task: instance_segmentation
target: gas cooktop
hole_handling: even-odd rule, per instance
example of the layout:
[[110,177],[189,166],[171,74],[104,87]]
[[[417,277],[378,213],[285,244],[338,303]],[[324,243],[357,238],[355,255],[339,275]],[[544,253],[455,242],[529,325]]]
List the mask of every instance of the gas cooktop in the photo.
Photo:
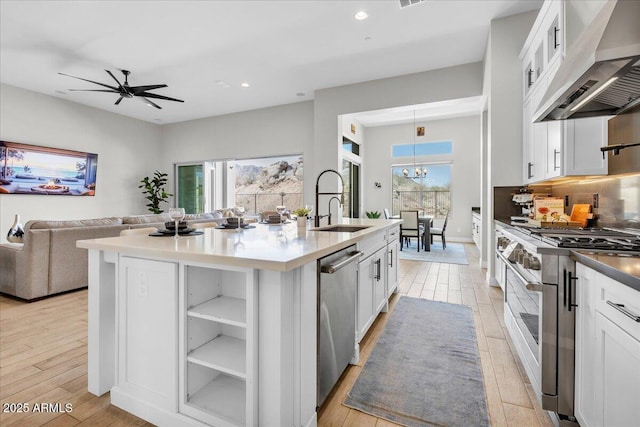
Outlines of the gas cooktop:
[[613,230],[600,228],[580,229],[555,229],[518,228],[523,232],[541,240],[546,243],[557,247],[599,250],[640,252],[640,235]]

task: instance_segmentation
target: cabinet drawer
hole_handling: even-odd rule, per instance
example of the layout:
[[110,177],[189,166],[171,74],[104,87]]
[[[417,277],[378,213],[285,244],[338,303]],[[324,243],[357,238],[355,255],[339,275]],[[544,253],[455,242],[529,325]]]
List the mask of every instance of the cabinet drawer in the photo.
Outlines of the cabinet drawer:
[[400,228],[399,226],[395,226],[388,229],[387,230],[386,240],[389,242],[393,241],[394,239],[398,239],[400,234]]
[[382,230],[375,233],[364,238],[364,239],[357,243],[358,250],[362,251],[363,253],[360,259],[363,260],[370,256],[382,247],[386,246],[386,230]]
[[[596,310],[609,319],[631,336],[640,342],[640,324],[629,316],[640,316],[640,292],[633,289],[597,272],[598,276],[596,281],[597,285],[597,293]],[[613,306],[617,304],[625,305],[624,307],[618,306]],[[630,315],[627,315],[622,311],[626,311]]]

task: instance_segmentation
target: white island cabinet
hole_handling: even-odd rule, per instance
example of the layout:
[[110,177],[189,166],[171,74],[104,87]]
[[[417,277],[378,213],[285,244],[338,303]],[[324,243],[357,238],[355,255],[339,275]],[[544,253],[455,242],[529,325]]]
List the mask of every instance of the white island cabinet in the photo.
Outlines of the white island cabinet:
[[[330,232],[299,228],[294,223],[281,226],[259,225],[254,229],[240,231],[205,229],[203,235],[179,238],[138,235],[79,241],[78,246],[89,250],[89,321],[88,388],[92,394],[101,395],[110,391],[112,404],[159,426],[315,426],[317,397],[317,260],[374,235],[381,235],[401,221],[361,219],[344,222],[369,227],[357,232]],[[384,293],[383,289],[373,289],[377,297]],[[386,268],[380,275],[386,277]]]
[[578,262],[576,268],[577,279],[576,340],[575,415],[581,427],[626,426],[638,425],[640,418],[640,325],[637,318],[640,314],[640,292],[614,280]]

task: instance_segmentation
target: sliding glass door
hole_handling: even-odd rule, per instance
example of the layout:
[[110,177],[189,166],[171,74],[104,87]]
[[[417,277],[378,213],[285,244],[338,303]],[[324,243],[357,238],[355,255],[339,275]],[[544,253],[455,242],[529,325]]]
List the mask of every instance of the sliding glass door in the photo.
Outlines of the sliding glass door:
[[185,208],[185,213],[190,214],[201,213],[205,212],[205,198],[204,171],[203,164],[185,164],[176,166],[177,186],[176,193],[177,201],[177,206]]
[[343,159],[342,175],[344,182],[344,194],[343,217],[354,218],[359,218],[360,193],[359,189],[360,177],[360,166],[359,164],[349,160]]

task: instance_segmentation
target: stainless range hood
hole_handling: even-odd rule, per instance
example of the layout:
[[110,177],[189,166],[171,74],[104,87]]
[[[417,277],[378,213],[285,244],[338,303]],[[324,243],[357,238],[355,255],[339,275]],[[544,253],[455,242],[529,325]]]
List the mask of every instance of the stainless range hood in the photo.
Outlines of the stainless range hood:
[[568,47],[566,56],[544,95],[535,115],[535,122],[621,114],[637,107],[640,103],[640,1],[632,0],[608,1],[572,46]]

